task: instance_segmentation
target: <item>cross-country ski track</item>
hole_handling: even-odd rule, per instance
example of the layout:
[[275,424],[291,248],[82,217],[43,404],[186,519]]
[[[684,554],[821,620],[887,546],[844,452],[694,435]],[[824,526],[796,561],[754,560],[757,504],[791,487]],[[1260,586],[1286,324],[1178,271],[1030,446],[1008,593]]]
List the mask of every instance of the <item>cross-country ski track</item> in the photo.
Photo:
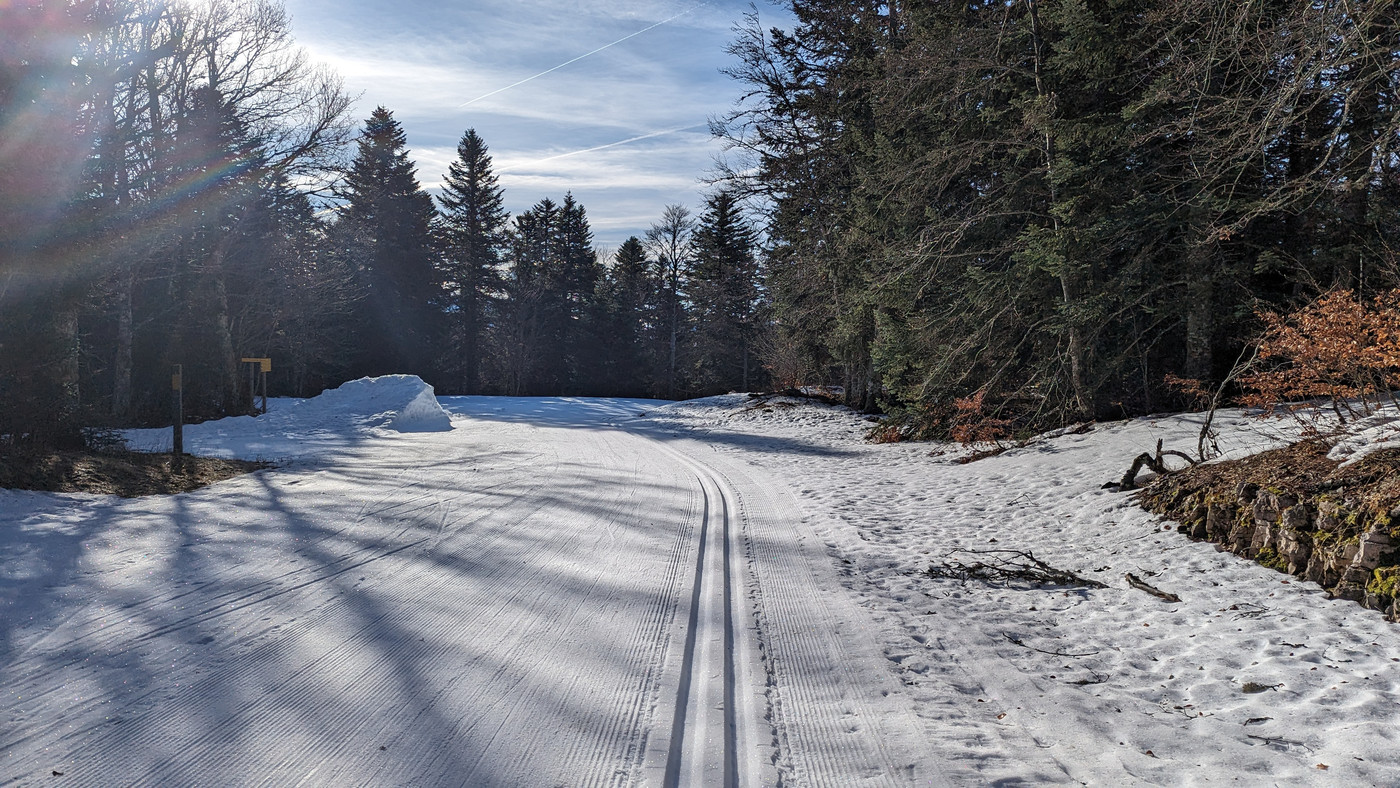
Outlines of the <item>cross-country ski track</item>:
[[[1177,536],[1122,495],[1101,489],[1142,446],[1194,442],[1199,418],[1142,419],[1051,437],[982,461],[958,465],[956,446],[865,443],[865,418],[840,408],[735,395],[673,405],[649,400],[438,398],[414,378],[359,380],[313,400],[275,400],[271,413],[189,426],[185,446],[198,453],[276,460],[276,466],[182,495],[135,498],[0,491],[0,786],[515,786],[1368,785],[1400,785],[1400,635],[1374,611],[1322,598],[1306,584]],[[929,578],[924,569],[954,550],[1018,549],[1109,586],[1098,590]],[[1230,412],[1219,419],[1227,451],[1277,441],[1278,428]],[[1181,596],[1168,605],[1120,580],[1129,571]],[[131,432],[134,446],[159,449],[169,430]]]
[[909,764],[891,764],[877,732],[841,723],[855,711],[805,688],[809,671],[843,671],[827,631],[798,621],[801,631],[759,632],[774,615],[764,603],[801,607],[822,593],[805,561],[754,530],[785,521],[769,508],[746,514],[745,476],[732,481],[700,459],[704,446],[651,431],[619,428],[617,405],[535,419],[520,413],[458,421],[453,432],[397,435],[164,500],[65,499],[73,514],[68,577],[45,576],[54,621],[6,622],[3,766],[8,784],[47,784],[58,778],[85,785],[771,785],[787,773],[815,783],[904,784]]

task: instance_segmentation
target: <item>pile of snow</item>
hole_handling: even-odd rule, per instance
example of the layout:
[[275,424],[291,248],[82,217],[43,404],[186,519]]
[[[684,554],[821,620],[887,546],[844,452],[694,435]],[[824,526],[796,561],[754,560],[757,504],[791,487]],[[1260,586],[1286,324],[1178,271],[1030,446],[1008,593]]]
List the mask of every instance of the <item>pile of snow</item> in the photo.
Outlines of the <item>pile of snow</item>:
[[437,432],[451,430],[450,417],[437,401],[432,387],[414,375],[391,375],[375,378],[367,377],[348,382],[335,389],[301,402],[298,417],[302,418],[326,415],[338,419],[343,417],[358,421],[362,427],[381,427],[400,432]]
[[[414,375],[394,375],[354,380],[309,399],[280,398],[269,400],[269,411],[264,415],[231,417],[184,427],[185,452],[207,456],[248,459],[276,460],[318,453],[330,449],[345,448],[373,434],[451,431],[451,416],[438,404],[433,388]],[[129,430],[124,434],[131,449],[146,451],[170,451],[172,434],[170,428]]]
[[1347,435],[1337,442],[1328,455],[1329,459],[1342,462],[1342,465],[1350,465],[1379,450],[1390,448],[1400,448],[1400,416],[1392,411],[1379,414],[1353,422],[1347,427]]

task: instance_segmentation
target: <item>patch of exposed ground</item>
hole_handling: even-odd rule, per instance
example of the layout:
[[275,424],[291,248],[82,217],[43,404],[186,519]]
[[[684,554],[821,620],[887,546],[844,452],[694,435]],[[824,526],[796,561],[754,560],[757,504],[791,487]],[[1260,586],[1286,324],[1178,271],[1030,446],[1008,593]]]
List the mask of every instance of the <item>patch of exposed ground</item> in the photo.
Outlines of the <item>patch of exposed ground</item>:
[[83,492],[133,497],[186,492],[247,473],[269,467],[270,463],[194,456],[185,456],[181,473],[171,471],[171,455],[121,451],[60,450],[0,452],[0,488],[20,489],[50,492]]

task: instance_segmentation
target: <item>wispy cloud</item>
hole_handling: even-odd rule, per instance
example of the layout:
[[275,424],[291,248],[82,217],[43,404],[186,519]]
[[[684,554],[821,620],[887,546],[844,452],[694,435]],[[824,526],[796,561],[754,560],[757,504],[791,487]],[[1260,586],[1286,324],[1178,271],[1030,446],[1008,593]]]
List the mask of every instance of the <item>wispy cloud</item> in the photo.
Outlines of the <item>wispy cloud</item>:
[[482,100],[519,86],[564,68],[588,57],[595,55],[688,14],[703,6],[708,5],[707,1],[697,5],[620,38],[562,63],[534,74],[465,102],[459,107],[465,107]]
[[436,187],[465,128],[475,128],[491,148],[512,211],[522,210],[545,195],[557,198],[570,189],[585,206],[601,243],[615,243],[646,228],[668,202],[697,206],[704,188],[700,182],[721,147],[702,130],[708,117],[727,111],[740,89],[719,73],[730,61],[724,50],[732,35],[730,28],[748,8],[746,0],[489,0],[455,4],[431,0],[400,0],[391,6],[366,0],[286,0],[298,36],[314,56],[341,71],[351,92],[364,92],[358,111],[365,116],[376,104],[388,107],[404,125],[422,183]]

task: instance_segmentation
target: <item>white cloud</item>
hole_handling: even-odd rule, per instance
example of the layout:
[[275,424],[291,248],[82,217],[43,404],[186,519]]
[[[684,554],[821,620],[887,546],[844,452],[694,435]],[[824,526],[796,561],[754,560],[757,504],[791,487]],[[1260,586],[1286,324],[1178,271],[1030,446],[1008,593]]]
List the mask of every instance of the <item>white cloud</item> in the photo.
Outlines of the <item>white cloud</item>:
[[[744,0],[714,0],[696,8],[697,0],[476,0],[470,3],[400,0],[391,6],[366,0],[287,0],[297,35],[313,56],[339,70],[351,92],[364,92],[357,111],[363,118],[375,105],[387,106],[404,126],[421,181],[431,188],[439,183],[464,129],[474,127],[490,147],[512,210],[520,211],[544,196],[558,198],[570,190],[586,206],[600,243],[615,243],[646,228],[666,203],[700,204],[701,184],[720,146],[702,128],[708,117],[727,111],[741,89],[718,72],[731,61],[723,49],[732,37],[731,27],[749,7]],[[461,105],[616,41],[689,9],[688,13],[544,75],[467,105]],[[693,130],[613,145],[637,136],[686,127]]]

